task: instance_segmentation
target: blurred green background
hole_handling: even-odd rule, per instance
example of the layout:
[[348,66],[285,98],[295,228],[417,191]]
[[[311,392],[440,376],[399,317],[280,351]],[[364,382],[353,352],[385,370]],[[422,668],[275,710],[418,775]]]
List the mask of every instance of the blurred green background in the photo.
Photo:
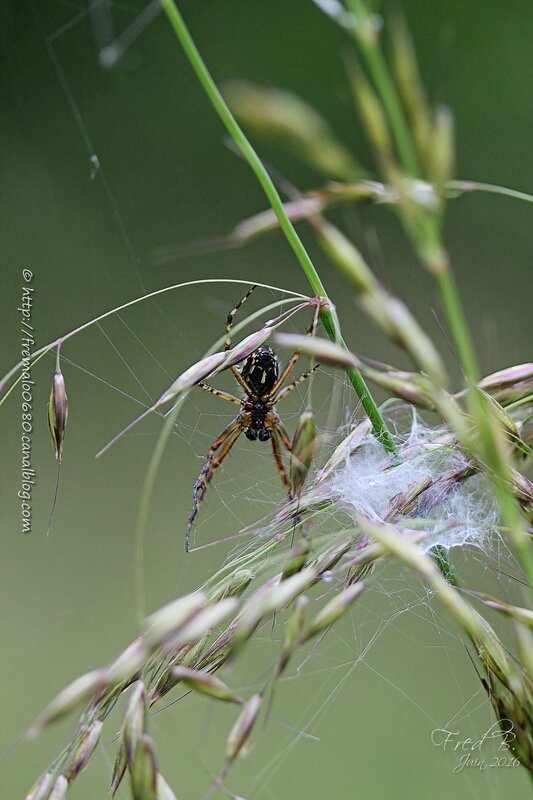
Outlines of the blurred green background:
[[[165,285],[198,278],[243,278],[305,292],[309,289],[287,244],[278,233],[243,248],[181,258],[163,267],[153,265],[153,251],[227,233],[241,219],[265,208],[266,202],[247,166],[224,146],[224,133],[162,16],[151,23],[111,71],[100,68],[97,56],[107,22],[117,34],[137,17],[144,3],[4,2],[0,10],[2,45],[2,325],[1,374],[20,358],[19,307],[24,266],[34,273],[33,325],[41,345],[110,308]],[[98,461],[94,453],[205,350],[222,331],[227,310],[241,294],[238,287],[213,284],[174,292],[147,302],[71,340],[64,349],[70,415],[58,503],[50,536],[45,535],[55,481],[55,464],[44,417],[54,361],[46,358],[34,370],[35,425],[32,458],[38,476],[33,498],[33,533],[22,536],[17,495],[20,477],[20,401],[16,393],[3,408],[2,482],[0,792],[2,798],[20,798],[70,735],[73,720],[49,730],[35,743],[19,739],[51,696],[80,673],[107,662],[137,634],[133,536],[145,470],[162,423],[154,416]],[[528,782],[523,769],[472,769],[453,774],[458,757],[432,745],[431,730],[446,725],[475,740],[492,724],[491,711],[459,637],[439,608],[430,608],[418,581],[389,567],[340,628],[309,655],[277,693],[273,721],[257,730],[248,756],[229,774],[227,789],[248,798],[447,798],[526,797]],[[430,97],[452,106],[457,124],[458,176],[528,191],[531,181],[531,5],[529,0],[450,0],[442,4],[405,0],[381,6],[384,14],[402,9],[414,36]],[[261,3],[248,0],[188,0],[180,6],[216,81],[239,77],[292,89],[322,112],[344,143],[370,166],[369,154],[353,106],[343,66],[348,40],[309,0]],[[445,234],[484,373],[531,358],[531,229],[526,205],[503,197],[472,195],[450,203]],[[184,556],[183,533],[193,483],[210,442],[229,417],[216,399],[192,394],[164,458],[150,512],[145,559],[148,611],[198,585],[223,561],[230,543]],[[161,770],[180,797],[201,797],[221,762],[225,737],[235,715],[232,710],[189,698],[152,717]],[[435,338],[457,379],[457,365],[436,320],[442,317],[433,284],[416,261],[394,217],[383,207],[345,210],[335,216],[366,253],[381,279],[404,299]],[[283,495],[266,448],[238,444],[201,508],[195,539],[197,546],[228,535],[271,510]],[[407,363],[358,312],[349,291],[302,230],[341,318],[346,339],[356,352],[401,365]],[[319,424],[331,431],[356,411],[340,374],[325,370],[316,379],[313,400]],[[282,628],[264,629],[241,665],[226,679],[247,692],[274,661]],[[101,750],[70,792],[78,800],[106,797],[117,719],[108,724]],[[302,190],[321,184],[321,179],[289,157],[260,142],[260,153]],[[462,566],[476,587],[498,590],[494,561],[478,553],[465,556]],[[304,395],[287,402],[284,414],[291,431]],[[253,309],[275,298],[266,290],[249,301]],[[111,16],[88,14],[87,5],[108,8]],[[293,329],[303,331],[308,319],[297,318]]]

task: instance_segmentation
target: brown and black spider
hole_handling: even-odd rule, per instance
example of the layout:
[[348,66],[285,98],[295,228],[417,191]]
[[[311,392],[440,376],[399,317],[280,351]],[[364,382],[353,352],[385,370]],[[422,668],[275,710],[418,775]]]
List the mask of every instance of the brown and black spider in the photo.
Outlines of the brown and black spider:
[[[282,446],[291,453],[291,440],[275,409],[275,405],[313,373],[318,365],[300,375],[297,379],[283,387],[286,380],[294,368],[300,356],[300,352],[295,352],[281,372],[278,358],[269,346],[261,346],[247,358],[241,370],[234,366],[230,367],[232,374],[244,392],[244,397],[240,398],[215,388],[204,382],[198,384],[200,388],[216,396],[240,406],[239,413],[221,432],[210,447],[200,473],[193,487],[193,507],[189,516],[186,531],[185,548],[188,552],[192,525],[208,486],[216,471],[242,433],[251,441],[271,441],[275,462],[284,486],[290,498],[291,494],[289,479],[282,458]],[[252,287],[227,315],[225,349],[229,351],[231,344],[231,333],[234,316],[256,287]],[[316,312],[307,335],[314,335],[318,318]]]

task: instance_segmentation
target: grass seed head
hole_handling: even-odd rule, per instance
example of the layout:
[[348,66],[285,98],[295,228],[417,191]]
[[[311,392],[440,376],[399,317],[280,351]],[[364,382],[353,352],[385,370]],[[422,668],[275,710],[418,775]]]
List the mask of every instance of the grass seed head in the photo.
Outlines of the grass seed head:
[[103,725],[102,721],[96,719],[90,726],[86,727],[81,741],[73,755],[66,772],[66,776],[69,782],[70,782],[84,769],[88,762],[98,743]]
[[298,496],[302,489],[310,469],[316,446],[316,440],[314,416],[311,410],[306,410],[300,415],[294,435],[291,449],[290,466],[289,474],[290,478],[291,490],[293,496]]
[[157,777],[158,773],[153,740],[147,734],[143,733],[140,737],[138,741],[133,764],[131,768],[131,785],[133,800],[158,800],[157,795]]
[[272,334],[273,324],[266,323],[260,330],[254,332],[242,340],[226,353],[226,357],[222,366],[223,369],[238,364],[257,350]]
[[127,767],[128,761],[124,740],[122,734],[119,740],[119,746],[116,753],[114,761],[110,789],[112,796],[114,796],[123,778]]
[[301,595],[296,598],[292,612],[289,617],[285,629],[281,657],[278,666],[278,676],[282,673],[299,644],[303,629],[307,612],[310,602],[309,598],[305,595]]
[[281,579],[283,581],[285,580],[302,569],[306,563],[311,549],[310,543],[303,538],[302,541],[296,545],[289,551],[287,560],[284,567]]
[[181,666],[176,666],[172,668],[172,675],[178,680],[184,683],[192,689],[206,695],[223,701],[241,704],[245,701],[232,691],[218,678],[210,674],[193,669]]
[[261,87],[242,81],[233,81],[226,84],[224,93],[232,109],[239,120],[256,133],[275,139],[283,146],[295,153],[300,159],[310,164],[328,177],[346,180],[353,180],[365,173],[351,153],[338,141],[326,120],[317,111],[296,95],[287,91],[272,87]]
[[505,405],[533,394],[533,363],[526,363],[507,368],[491,374],[482,379],[478,385],[482,389],[486,391],[502,405]]
[[529,682],[529,685],[533,687],[533,633],[523,624],[516,622],[514,627],[517,643],[517,650],[519,661],[523,667],[524,673]]
[[46,772],[40,776],[27,795],[25,800],[48,800],[54,780],[52,772]]
[[148,618],[145,637],[149,646],[154,648],[162,643],[183,626],[204,607],[207,601],[207,595],[201,591],[197,591],[169,603]]
[[[390,338],[401,345],[411,356],[420,369],[442,385],[445,381],[446,374],[443,362],[431,340],[422,329],[405,304],[388,293],[374,276],[357,247],[337,228],[331,224],[322,220],[315,225],[318,238],[325,252],[352,284],[360,298],[361,305],[369,315]],[[353,366],[360,369],[359,360],[352,354],[354,361],[350,364],[346,360],[350,355],[346,353],[336,355],[334,349],[330,358],[326,349],[324,353],[312,352],[321,361],[328,360],[344,366]],[[317,340],[312,336],[306,348],[317,347]],[[332,346],[340,351],[337,345]],[[306,347],[302,342],[302,350]]]
[[[502,732],[509,748],[513,755],[533,774],[533,696],[531,692],[531,684],[517,674],[512,682],[515,686],[518,680],[521,681],[524,691],[520,699],[509,687],[508,683],[503,681],[488,668],[486,689],[496,714]],[[517,671],[513,664],[512,669]]]
[[287,333],[280,333],[275,336],[275,341],[283,346],[301,353],[305,353],[310,355],[322,362],[332,363],[336,366],[358,368],[360,360],[346,349],[335,343],[319,337]]
[[317,556],[310,566],[315,572],[318,577],[331,570],[350,549],[353,545],[353,540],[351,536],[343,537],[324,552]]
[[455,132],[453,115],[448,107],[440,106],[436,112],[432,127],[430,158],[430,168],[428,172],[428,177],[438,194],[442,194],[446,182],[452,178],[455,164]]
[[324,606],[312,621],[302,637],[302,643],[306,642],[334,624],[348,609],[353,601],[361,594],[365,587],[365,585],[361,580],[347,587],[343,590]]
[[105,687],[107,683],[107,671],[103,669],[98,669],[83,675],[76,679],[56,696],[40,716],[27,734],[29,738],[34,738],[40,734],[45,727],[68,713],[80,703],[89,700]]
[[384,371],[361,365],[360,370],[364,376],[383,389],[390,395],[402,399],[419,408],[432,411],[436,410],[432,385],[426,376],[419,373],[414,373],[391,369]]
[[124,718],[122,728],[122,737],[124,742],[127,759],[130,769],[134,762],[140,738],[146,729],[147,700],[145,684],[139,680],[133,685],[133,689]]
[[226,744],[226,758],[230,764],[239,754],[247,742],[250,736],[261,707],[262,699],[261,694],[254,694],[246,703],[243,708],[228,737]]
[[161,396],[157,402],[156,406],[162,405],[177,397],[179,394],[191,388],[218,371],[227,358],[227,352],[217,352],[198,361],[181,374]]
[[533,610],[526,608],[509,604],[487,594],[474,591],[469,591],[468,593],[480,600],[488,607],[493,609],[529,627],[533,627]]
[[247,639],[264,617],[279,611],[291,602],[296,597],[312,585],[320,573],[313,567],[307,567],[283,581],[278,581],[276,585],[270,587],[261,594],[255,594],[247,600],[243,608],[238,622],[236,636],[237,641]]
[[115,685],[128,680],[138,673],[144,664],[149,654],[149,650],[146,644],[144,637],[139,637],[130,644],[107,669],[107,680],[110,685]]
[[392,144],[389,129],[383,108],[370,83],[360,69],[352,69],[351,78],[353,93],[365,130],[377,157],[383,164],[388,166],[392,159]]
[[345,276],[352,284],[358,294],[364,294],[372,292],[377,282],[360,251],[337,227],[324,220],[320,220],[316,227],[318,239],[324,251],[334,262]]
[[477,650],[479,657],[485,666],[487,671],[493,674],[516,695],[517,699],[521,699],[523,695],[523,685],[514,668],[506,649],[494,630],[484,617],[472,609],[477,625],[477,629],[471,637]]
[[166,781],[159,772],[157,775],[157,800],[177,800],[176,796]]
[[417,61],[413,42],[409,32],[402,18],[396,18],[392,33],[392,67],[399,93],[407,112],[417,150],[418,156],[427,169],[430,163],[431,135],[431,115]]
[[520,438],[518,429],[514,421],[511,417],[498,401],[489,393],[482,389],[479,389],[491,407],[496,418],[508,437],[513,441],[515,441]]
[[48,421],[50,433],[54,448],[56,458],[60,463],[62,456],[63,443],[68,415],[68,400],[65,388],[65,384],[63,374],[58,368],[54,374],[48,405]]
[[395,297],[385,295],[380,298],[381,317],[389,327],[389,335],[409,353],[419,368],[428,375],[439,385],[444,385],[446,381],[446,371],[442,360],[429,336],[424,332],[406,305]]
[[237,608],[237,602],[236,598],[228,597],[212,605],[207,606],[194,615],[191,619],[178,629],[174,635],[167,639],[163,646],[163,651],[169,653],[187,645],[194,644],[200,640],[205,636],[229,614]]
[[365,417],[362,422],[355,426],[336,448],[324,467],[318,472],[316,480],[320,483],[330,476],[332,472],[341,466],[350,456],[356,452],[368,435],[371,429],[371,424],[369,419]]
[[68,786],[68,782],[67,778],[63,775],[59,775],[56,780],[52,790],[49,796],[48,800],[65,800],[67,794]]
[[209,597],[210,603],[215,603],[227,597],[238,597],[247,589],[254,577],[254,573],[248,569],[241,569],[231,574],[224,582],[219,585]]

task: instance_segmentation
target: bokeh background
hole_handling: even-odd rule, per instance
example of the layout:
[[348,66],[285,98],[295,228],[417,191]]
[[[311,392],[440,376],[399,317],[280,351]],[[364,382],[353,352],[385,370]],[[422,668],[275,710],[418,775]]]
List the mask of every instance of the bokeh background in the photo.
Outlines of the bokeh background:
[[[24,266],[34,272],[34,328],[41,345],[104,311],[164,285],[199,278],[240,278],[307,292],[305,281],[287,244],[277,233],[238,250],[209,252],[154,266],[152,252],[165,245],[182,245],[227,233],[237,221],[265,208],[265,200],[249,170],[224,144],[224,135],[162,15],[153,20],[111,71],[98,64],[98,50],[112,29],[118,34],[141,13],[144,3],[24,2],[1,3],[2,269],[0,363],[2,374],[19,359],[19,304]],[[19,520],[20,412],[16,394],[2,408],[2,479],[0,795],[19,799],[69,736],[73,720],[56,726],[32,743],[20,739],[45,703],[74,676],[108,661],[136,635],[136,589],[133,567],[133,536],[145,470],[162,423],[151,418],[98,461],[94,453],[205,350],[222,331],[226,312],[241,293],[237,287],[214,284],[181,290],[147,302],[71,340],[64,348],[70,415],[58,503],[50,535],[45,536],[55,481],[55,464],[44,417],[54,361],[46,358],[34,369],[35,397],[33,533],[23,537]],[[492,724],[491,712],[461,641],[439,608],[430,608],[421,585],[390,567],[338,630],[317,648],[278,690],[272,720],[256,732],[249,754],[227,778],[228,790],[248,798],[448,798],[525,797],[529,784],[521,768],[453,771],[459,758],[432,745],[431,730],[447,725],[475,740]],[[457,118],[458,176],[525,190],[531,185],[531,4],[526,0],[449,0],[445,3],[405,0],[381,5],[384,14],[400,9],[408,18],[431,99],[449,104]],[[344,72],[345,36],[308,0],[253,2],[249,0],[183,0],[182,11],[217,82],[239,77],[292,89],[322,112],[345,144],[366,164],[371,164]],[[484,373],[531,358],[531,237],[526,203],[479,193],[450,202],[445,233]],[[227,409],[211,397],[191,395],[164,458],[150,512],[144,560],[148,611],[197,586],[225,559],[229,543],[184,556],[182,540],[191,487],[209,443],[227,419]],[[201,797],[219,766],[234,711],[187,698],[151,718],[162,771],[180,797]],[[441,312],[431,279],[423,273],[393,216],[384,208],[342,210],[335,217],[362,247],[382,280],[405,299],[434,337],[457,379],[456,361],[439,326]],[[236,448],[201,509],[195,540],[197,546],[230,534],[273,508],[282,495],[269,455],[244,443]],[[355,351],[397,364],[407,363],[360,314],[348,290],[302,230],[342,321],[344,335]],[[340,374],[325,370],[317,377],[312,398],[319,424],[330,433],[357,410]],[[280,627],[262,633],[228,681],[244,691],[251,689],[275,660]],[[78,800],[106,797],[117,720],[108,725],[101,750],[70,792]],[[318,175],[261,141],[260,153],[302,190],[320,184]],[[470,553],[456,556],[477,587],[498,589],[498,557]],[[291,429],[304,397],[288,400],[284,418]],[[265,290],[249,301],[253,309],[279,296]],[[108,15],[88,13],[90,5],[108,8]],[[293,328],[302,331],[308,320],[300,318]]]

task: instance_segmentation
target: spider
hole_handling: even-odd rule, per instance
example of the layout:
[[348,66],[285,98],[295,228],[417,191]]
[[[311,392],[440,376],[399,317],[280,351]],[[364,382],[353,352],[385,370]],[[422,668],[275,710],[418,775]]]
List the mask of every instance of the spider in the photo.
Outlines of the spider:
[[[227,392],[215,388],[204,382],[197,384],[200,388],[220,398],[241,406],[238,414],[221,432],[211,445],[200,473],[193,487],[193,505],[186,528],[185,549],[188,553],[192,525],[209,484],[218,468],[242,433],[251,441],[271,441],[274,459],[283,484],[290,499],[291,495],[290,483],[282,458],[282,446],[291,453],[291,440],[275,409],[275,404],[305,380],[318,368],[318,364],[285,386],[283,385],[295,366],[300,356],[300,352],[295,352],[281,371],[278,359],[270,346],[261,346],[247,358],[241,370],[234,366],[230,367],[233,376],[244,392],[244,397],[240,398]],[[227,315],[225,349],[229,351],[231,344],[231,332],[235,315],[256,287],[252,287]],[[307,335],[314,335],[318,318],[316,312]]]

